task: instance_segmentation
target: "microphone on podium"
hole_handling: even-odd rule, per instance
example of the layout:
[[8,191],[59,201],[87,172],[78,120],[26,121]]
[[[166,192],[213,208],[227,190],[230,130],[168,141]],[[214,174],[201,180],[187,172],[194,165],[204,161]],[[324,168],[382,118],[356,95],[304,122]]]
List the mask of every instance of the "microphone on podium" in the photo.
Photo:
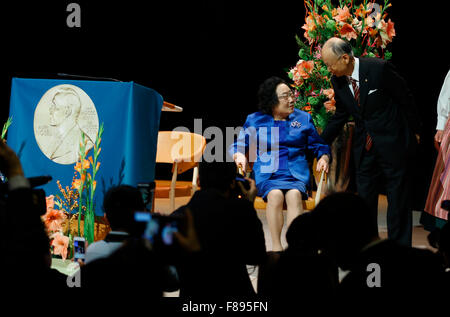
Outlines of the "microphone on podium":
[[72,74],[62,73],[57,73],[57,76],[64,77],[75,78],[93,80],[105,80],[110,81],[121,82],[123,81],[114,78],[104,77],[91,76],[83,75]]

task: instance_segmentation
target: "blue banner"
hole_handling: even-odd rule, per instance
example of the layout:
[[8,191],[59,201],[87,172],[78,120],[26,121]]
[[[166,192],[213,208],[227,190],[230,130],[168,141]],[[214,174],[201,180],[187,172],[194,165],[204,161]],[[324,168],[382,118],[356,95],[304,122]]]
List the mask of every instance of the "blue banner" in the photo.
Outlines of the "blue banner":
[[[99,157],[100,167],[96,177],[97,182],[95,200],[97,215],[103,215],[103,196],[111,185],[126,184],[135,186],[140,182],[150,182],[154,180],[156,154],[160,115],[163,102],[162,96],[152,89],[140,85],[133,82],[116,82],[13,78],[10,103],[10,116],[14,119],[7,133],[7,142],[18,154],[27,177],[46,175],[52,176],[53,180],[43,187],[47,195],[61,194],[55,181],[59,180],[62,186],[71,186],[75,171],[74,167],[79,154],[78,150],[82,131],[88,140],[88,146],[92,147],[97,135],[99,126],[104,123],[104,132],[100,143],[101,151]],[[93,156],[92,148],[86,157]]]

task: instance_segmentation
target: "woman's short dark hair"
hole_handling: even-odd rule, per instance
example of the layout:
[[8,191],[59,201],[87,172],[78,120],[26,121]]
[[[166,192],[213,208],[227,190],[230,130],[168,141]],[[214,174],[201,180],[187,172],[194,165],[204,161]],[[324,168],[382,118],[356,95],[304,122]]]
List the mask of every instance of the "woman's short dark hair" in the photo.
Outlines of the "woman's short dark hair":
[[264,113],[272,115],[273,108],[280,102],[276,93],[276,87],[280,84],[285,84],[289,86],[284,80],[278,77],[274,76],[265,80],[260,86],[258,92],[258,102],[259,110]]

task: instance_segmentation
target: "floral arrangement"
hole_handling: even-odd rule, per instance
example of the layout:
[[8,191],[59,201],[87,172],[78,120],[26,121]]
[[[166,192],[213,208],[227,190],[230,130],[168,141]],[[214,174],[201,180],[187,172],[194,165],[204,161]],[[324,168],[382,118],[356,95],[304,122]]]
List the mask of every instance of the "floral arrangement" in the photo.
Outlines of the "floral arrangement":
[[94,239],[95,213],[94,196],[96,188],[96,182],[95,178],[100,166],[98,159],[101,150],[100,146],[101,138],[104,130],[102,122],[93,149],[93,155],[86,159],[89,150],[86,150],[88,140],[82,131],[82,140],[85,140],[80,145],[80,157],[74,168],[76,172],[78,172],[80,178],[73,181],[72,186],[77,189],[80,200],[78,214],[78,235],[81,231],[80,228],[81,216],[84,206],[84,235],[88,243],[92,243]]
[[46,197],[46,201],[47,207],[46,214],[41,217],[43,221],[47,230],[47,233],[50,239],[50,246],[53,254],[57,255],[61,255],[64,260],[68,257],[69,247],[71,240],[71,236],[68,232],[63,232],[63,224],[69,216],[70,216],[66,210],[59,208],[55,208],[55,195],[51,195]]
[[[47,212],[42,218],[51,242],[51,250],[54,255],[60,255],[63,259],[70,258],[72,254],[73,235],[81,236],[81,216],[84,215],[84,223],[83,234],[89,244],[94,242],[95,212],[94,196],[96,188],[96,183],[95,178],[100,166],[98,159],[101,151],[100,145],[103,132],[103,123],[100,127],[93,149],[93,155],[88,157],[89,152],[87,145],[88,140],[82,132],[82,138],[83,142],[80,143],[80,157],[74,167],[75,172],[71,183],[71,187],[67,186],[63,187],[58,179],[57,182],[61,195],[51,195],[47,197]],[[71,232],[71,223],[74,218],[78,218],[78,229],[76,233]],[[63,225],[68,221],[67,226]]]
[[[71,187],[67,186],[63,187],[58,179],[57,183],[61,196],[57,194],[46,197],[46,214],[42,216],[50,241],[51,252],[55,255],[60,255],[64,260],[71,257],[72,251],[73,235],[70,230],[72,221],[74,217],[78,218],[78,227],[77,236],[81,236],[80,224],[81,220],[81,215],[84,214],[84,236],[89,244],[94,241],[95,216],[95,209],[94,198],[96,187],[96,182],[95,178],[100,166],[99,157],[101,150],[100,144],[102,135],[104,131],[104,126],[102,122],[93,148],[93,155],[87,158],[89,151],[87,148],[88,139],[82,131],[82,138],[83,142],[80,143],[80,157],[74,167],[75,172],[71,183]],[[12,117],[9,117],[3,127],[0,139],[4,140],[6,134],[8,129],[12,123]],[[67,227],[64,224],[68,221]],[[77,213],[73,212],[78,209]]]
[[353,48],[355,56],[365,56],[382,58],[388,60],[393,56],[386,48],[395,35],[394,23],[390,19],[386,22],[387,13],[384,11],[391,6],[388,0],[384,0],[384,5],[379,5],[374,1],[364,0],[358,5],[352,0],[340,0],[338,6],[333,5],[330,0],[305,0],[306,15],[304,27],[304,42],[296,35],[296,39],[300,48],[298,54],[300,59],[294,67],[289,70],[288,74],[293,83],[296,99],[296,107],[311,114],[316,128],[323,130],[335,110],[334,92],[330,83],[331,74],[321,59],[321,47],[330,37],[338,37],[349,41]]

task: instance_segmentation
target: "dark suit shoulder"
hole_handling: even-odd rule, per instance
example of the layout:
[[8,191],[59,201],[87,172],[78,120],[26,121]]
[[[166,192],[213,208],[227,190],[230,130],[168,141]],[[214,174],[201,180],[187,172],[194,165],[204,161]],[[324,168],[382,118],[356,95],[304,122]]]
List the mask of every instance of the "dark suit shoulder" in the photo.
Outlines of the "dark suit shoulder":
[[359,57],[360,63],[366,63],[367,65],[374,66],[384,67],[384,66],[387,62],[387,61],[380,58],[366,57]]

